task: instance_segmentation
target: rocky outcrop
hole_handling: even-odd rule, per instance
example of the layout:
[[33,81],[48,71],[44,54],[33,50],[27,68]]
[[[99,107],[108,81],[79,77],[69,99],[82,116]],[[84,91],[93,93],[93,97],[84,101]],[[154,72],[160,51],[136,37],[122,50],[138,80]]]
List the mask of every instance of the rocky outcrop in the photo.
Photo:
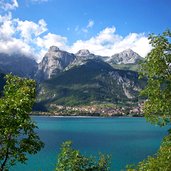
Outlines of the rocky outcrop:
[[42,60],[38,65],[38,69],[36,74],[35,77],[36,79],[40,80],[44,80],[52,78],[55,75],[59,73],[65,69],[75,58],[75,55],[67,52],[65,51],[60,50],[59,48],[55,46],[51,46],[48,51],[45,55]]

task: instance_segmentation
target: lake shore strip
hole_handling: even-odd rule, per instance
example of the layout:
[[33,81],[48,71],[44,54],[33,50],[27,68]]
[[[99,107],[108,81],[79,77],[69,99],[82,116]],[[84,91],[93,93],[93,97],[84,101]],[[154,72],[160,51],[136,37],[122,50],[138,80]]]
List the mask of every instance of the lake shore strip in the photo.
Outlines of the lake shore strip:
[[119,117],[117,116],[124,117],[143,117],[142,105],[127,107],[119,107],[115,105],[100,105],[82,106],[77,106],[71,107],[73,106],[52,105],[50,111],[34,111],[30,114],[32,115],[43,116],[59,116],[63,117],[67,116],[90,117]]

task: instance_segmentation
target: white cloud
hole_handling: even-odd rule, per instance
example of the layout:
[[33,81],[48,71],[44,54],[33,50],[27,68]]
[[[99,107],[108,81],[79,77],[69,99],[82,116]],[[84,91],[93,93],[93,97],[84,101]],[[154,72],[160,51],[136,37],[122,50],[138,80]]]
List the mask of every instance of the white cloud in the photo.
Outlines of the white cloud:
[[88,33],[88,29],[86,28],[82,28],[81,31],[85,33]]
[[42,48],[48,49],[50,46],[54,46],[53,45],[58,47],[62,49],[66,49],[67,39],[66,37],[62,37],[62,36],[50,33],[46,34],[45,36],[41,37],[37,37],[35,41],[36,45]]
[[94,21],[93,20],[89,20],[87,27],[88,28],[92,28],[94,24]]
[[10,12],[9,14],[4,16],[0,16],[0,35],[1,41],[5,41],[10,39],[11,37],[15,32],[12,19]]
[[89,28],[90,30],[94,25],[94,21],[93,20],[89,20],[87,25],[85,27],[79,28],[81,27],[77,25],[74,30],[75,30],[75,32],[79,33],[79,34],[83,32],[84,33],[88,33],[89,32]]
[[147,37],[146,37],[144,33],[139,33],[141,34],[135,33],[130,33],[129,35],[124,38],[119,42],[115,44],[114,44],[112,48],[113,48],[115,52],[120,52],[126,49],[131,49],[138,53],[140,56],[145,57],[147,54],[151,49],[152,48]]
[[0,52],[2,53],[6,53],[10,55],[13,54],[23,54],[25,55],[34,57],[34,48],[31,47],[31,46],[19,39],[14,38],[9,41],[2,42],[1,40],[0,45]]
[[[124,37],[116,33],[116,27],[107,27],[102,30],[96,35],[86,40],[78,40],[69,46],[67,37],[66,37],[49,32],[47,26],[46,22],[42,19],[36,22],[25,20],[21,20],[17,18],[13,18],[10,12],[5,15],[0,15],[0,53],[8,53],[6,54],[20,53],[29,56],[33,56],[39,61],[44,55],[47,51],[50,46],[54,45],[59,47],[60,49],[75,53],[81,49],[89,49],[93,53],[97,55],[110,56],[114,54],[122,51],[129,48],[140,54],[143,58],[151,49],[151,47],[147,38],[143,33],[137,34],[139,33],[131,33]],[[88,23],[85,29],[89,29],[93,27],[94,23],[91,19]],[[80,30],[79,25],[74,29]]]
[[35,22],[24,20],[26,21],[22,21],[18,19],[16,20],[18,25],[17,25],[16,29],[18,30],[16,31],[19,31],[21,36],[25,41],[29,41],[33,39],[30,39],[35,36],[39,36],[40,35],[46,31],[47,31],[47,27],[45,26],[47,26],[46,22],[42,19],[37,22],[39,23],[33,23]]
[[115,27],[107,28],[109,27],[107,27],[99,33],[94,37],[90,38],[90,39],[85,41],[81,40],[76,41],[72,46],[70,50],[75,53],[76,52],[80,49],[88,49],[93,53],[100,55],[111,55],[112,47],[114,44],[122,40],[122,37],[116,34],[115,33]]
[[14,10],[15,9],[19,6],[17,0],[10,0],[10,2],[7,2],[7,0],[0,0],[0,8],[5,11]]
[[80,28],[79,27],[78,25],[77,25],[74,30],[76,32],[78,32]]
[[67,43],[67,38],[62,36],[50,33],[46,34],[45,36],[41,37],[37,37],[35,40],[35,42],[36,46],[40,48],[40,52],[39,50],[37,57],[37,61],[41,61],[41,59],[45,54],[51,45],[52,46],[56,46],[63,50],[68,50]]
[[29,56],[38,57],[38,55],[35,55],[37,51],[38,46],[36,44],[35,39],[47,30],[46,26],[46,22],[43,20],[42,19],[35,23],[34,22],[25,20],[26,21],[22,21],[18,19],[13,19],[10,12],[9,14],[2,16],[1,14],[0,17],[0,52],[3,53],[11,54],[16,53],[14,54],[19,53]]
[[150,47],[148,39],[145,35],[146,34],[139,33],[141,34],[135,33],[130,33],[128,36],[124,37],[121,36],[115,33],[116,32],[116,28],[114,27],[108,27],[101,31],[95,36],[86,41],[80,40],[76,41],[70,48],[70,51],[74,53],[81,49],[88,49],[93,53],[99,55],[106,56],[110,56],[116,53],[118,53],[126,49],[131,49],[138,53],[144,58],[151,49],[151,45]]

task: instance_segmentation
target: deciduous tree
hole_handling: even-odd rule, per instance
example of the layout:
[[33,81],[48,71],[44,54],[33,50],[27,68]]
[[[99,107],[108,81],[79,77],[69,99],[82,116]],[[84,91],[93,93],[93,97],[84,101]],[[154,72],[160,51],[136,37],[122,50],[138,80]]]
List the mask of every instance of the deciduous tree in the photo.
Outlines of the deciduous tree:
[[110,169],[110,157],[111,156],[107,155],[100,154],[98,162],[95,157],[86,157],[81,154],[79,150],[76,150],[72,148],[72,143],[71,141],[67,141],[63,143],[61,147],[61,151],[59,155],[58,156],[58,160],[57,164],[56,171],[109,171]]
[[38,136],[35,132],[35,128],[37,127],[28,114],[31,112],[35,99],[35,81],[29,79],[21,78],[11,75],[11,74],[6,76],[6,84],[4,88],[3,96],[0,100],[0,171],[8,170],[9,166],[15,165],[17,161],[18,162],[25,163],[27,159],[26,153],[33,154],[37,153],[43,146],[43,144],[40,140]]
[[149,36],[150,44],[151,44],[153,48],[149,54],[147,56],[141,66],[141,76],[145,76],[148,80],[146,88],[142,91],[142,95],[146,96],[147,100],[144,105],[144,110],[145,116],[147,120],[154,124],[164,125],[170,122],[171,120],[171,41],[170,43],[171,37],[171,32],[168,30],[161,35],[155,35],[153,34]]
[[[148,78],[147,87],[142,91],[142,95],[146,96],[147,100],[144,105],[144,113],[147,120],[153,124],[157,124],[163,126],[171,122],[171,32],[168,30],[161,35],[156,35],[152,34],[149,38],[151,44],[153,48],[147,56],[141,66],[141,76],[144,76]],[[128,167],[127,171],[171,171],[171,129],[169,135],[164,138],[159,150],[154,156],[150,156],[146,159],[136,165],[138,166]]]

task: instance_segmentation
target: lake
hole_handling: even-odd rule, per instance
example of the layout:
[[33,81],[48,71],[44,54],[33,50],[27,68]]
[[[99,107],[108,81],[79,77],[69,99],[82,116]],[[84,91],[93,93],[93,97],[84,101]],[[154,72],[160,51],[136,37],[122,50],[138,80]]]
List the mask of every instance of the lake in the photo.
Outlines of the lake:
[[32,116],[33,119],[37,124],[39,128],[37,131],[41,139],[45,144],[45,148],[41,150],[38,154],[30,156],[28,161],[26,165],[19,164],[9,170],[16,171],[54,171],[57,159],[57,155],[59,152],[61,143],[67,140],[73,141],[74,148],[79,149],[82,154],[89,155],[89,154],[98,155],[99,152],[111,154],[112,156],[112,171],[119,171],[125,168],[125,165],[133,163],[137,163],[146,157],[155,153],[159,147],[162,140],[163,136],[167,135],[168,127],[161,128],[158,126],[154,126],[146,122],[144,118],[124,118],[120,117],[112,118],[76,118],[70,117],[64,118],[54,117],[50,117]]

